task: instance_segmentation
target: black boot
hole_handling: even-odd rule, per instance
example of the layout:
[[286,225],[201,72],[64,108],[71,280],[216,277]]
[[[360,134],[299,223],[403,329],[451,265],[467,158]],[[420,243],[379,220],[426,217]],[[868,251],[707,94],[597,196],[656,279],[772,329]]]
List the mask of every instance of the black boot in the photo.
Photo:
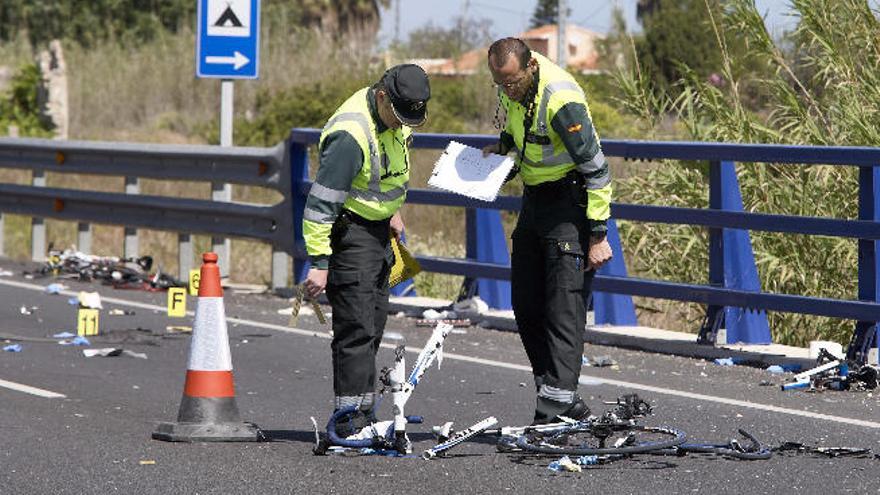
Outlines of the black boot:
[[577,394],[573,403],[567,403],[555,401],[544,397],[537,397],[537,404],[533,423],[534,425],[552,423],[561,421],[562,416],[576,421],[587,418],[590,414],[590,409]]

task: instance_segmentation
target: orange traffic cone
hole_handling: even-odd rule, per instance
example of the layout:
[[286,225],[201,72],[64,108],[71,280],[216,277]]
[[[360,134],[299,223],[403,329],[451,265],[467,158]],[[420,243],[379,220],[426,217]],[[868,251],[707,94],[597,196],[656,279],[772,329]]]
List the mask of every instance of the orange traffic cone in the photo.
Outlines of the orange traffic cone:
[[151,437],[158,440],[191,442],[196,441],[257,441],[261,435],[259,428],[254,424],[241,422],[235,399],[234,384],[219,269],[217,264],[218,256],[214,253],[204,253],[201,271],[197,305],[185,385],[176,423],[160,423]]

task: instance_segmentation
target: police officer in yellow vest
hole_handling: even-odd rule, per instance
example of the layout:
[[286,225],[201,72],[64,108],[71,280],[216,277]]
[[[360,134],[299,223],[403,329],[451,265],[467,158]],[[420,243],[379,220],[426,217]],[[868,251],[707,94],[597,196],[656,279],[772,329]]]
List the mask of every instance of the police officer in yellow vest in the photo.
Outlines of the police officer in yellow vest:
[[326,124],[320,138],[320,164],[305,206],[303,232],[311,264],[304,286],[308,295],[315,297],[325,289],[332,308],[333,339],[331,345],[334,377],[335,409],[354,406],[360,411],[338,427],[337,433],[346,436],[371,421],[376,377],[375,358],[386,323],[389,293],[388,280],[393,258],[389,240],[392,234],[399,239],[404,227],[398,210],[404,202],[408,185],[410,162],[408,148],[413,127],[423,124],[426,119],[426,104],[430,97],[429,81],[424,71],[416,65],[406,64],[390,68],[376,84],[358,91],[342,104]]
[[533,370],[537,392],[534,423],[551,422],[562,416],[578,419],[589,415],[589,409],[576,392],[582,363],[586,314],[585,302],[595,270],[613,256],[605,235],[611,195],[610,173],[591,119],[583,91],[571,75],[515,38],[505,38],[492,43],[488,55],[488,66],[499,91],[499,107],[506,112],[506,121],[498,143],[484,148],[484,153],[516,153],[516,168],[524,183],[523,205],[512,238],[512,301],[518,329]]

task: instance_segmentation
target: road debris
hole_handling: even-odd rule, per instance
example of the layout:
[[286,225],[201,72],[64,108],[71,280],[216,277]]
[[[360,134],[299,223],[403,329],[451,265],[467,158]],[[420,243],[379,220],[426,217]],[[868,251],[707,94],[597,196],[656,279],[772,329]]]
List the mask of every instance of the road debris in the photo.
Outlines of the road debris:
[[72,345],[73,346],[90,346],[91,344],[88,339],[82,336],[77,336],[71,340],[62,340],[58,342],[61,345],[68,346]]
[[70,332],[59,332],[61,333],[57,333],[52,336],[54,338],[61,339],[65,339],[70,338],[75,336],[76,335]]
[[179,326],[173,325],[171,326],[166,326],[166,332],[171,333],[192,333],[192,326]]
[[1,349],[6,352],[21,352],[23,348],[20,344],[13,344],[2,347],[4,348]]
[[20,307],[20,313],[23,315],[31,315],[39,309],[37,306],[32,306],[28,307],[24,305]]
[[58,283],[52,283],[45,287],[44,291],[46,294],[50,294],[55,295],[60,294],[60,292],[67,289],[68,287],[62,284]]
[[147,359],[147,355],[143,353],[138,353],[130,350],[119,348],[101,348],[97,349],[87,349],[83,350],[84,357],[116,357],[122,355],[126,355],[137,358],[143,359]]
[[115,316],[124,316],[122,315],[129,316],[137,314],[134,311],[130,310],[126,310],[115,308],[108,311],[108,315]]
[[100,293],[96,292],[87,292],[81,291],[78,295],[78,301],[80,306],[84,308],[95,309],[103,309]]
[[442,323],[450,325],[456,328],[468,327],[472,325],[470,318],[454,319],[444,318],[432,319],[426,318],[424,319],[420,319],[416,321],[416,326],[421,327],[433,327],[438,323]]

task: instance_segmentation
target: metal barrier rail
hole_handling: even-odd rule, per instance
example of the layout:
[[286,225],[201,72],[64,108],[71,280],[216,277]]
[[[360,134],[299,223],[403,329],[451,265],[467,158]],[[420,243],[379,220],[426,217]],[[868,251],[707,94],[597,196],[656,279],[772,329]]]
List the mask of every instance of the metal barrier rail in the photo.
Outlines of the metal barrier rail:
[[[125,225],[124,256],[138,256],[137,227],[179,232],[179,276],[185,280],[193,264],[191,233],[256,239],[272,245],[272,278],[274,287],[287,286],[288,256],[293,254],[291,190],[288,143],[283,142],[272,148],[162,145],[107,142],[89,142],[34,139],[0,138],[0,168],[29,170],[33,173],[32,185],[0,184],[0,212],[33,216],[32,257],[36,260],[44,259],[46,251],[44,218],[78,221],[78,248],[86,253],[91,250],[91,223]],[[139,178],[224,183],[265,187],[279,192],[284,199],[275,205],[257,205],[139,194]],[[125,193],[99,192],[45,186],[45,172],[69,174],[86,174],[125,177]],[[4,251],[0,227],[0,254]]]
[[[612,218],[646,222],[708,226],[710,233],[709,286],[633,278],[600,272],[592,283],[595,291],[701,303],[708,305],[706,321],[700,333],[700,342],[714,343],[719,326],[724,323],[725,307],[732,307],[789,312],[857,320],[857,325],[850,348],[851,357],[864,361],[870,348],[877,348],[877,324],[880,319],[880,307],[877,289],[877,276],[880,266],[880,166],[880,148],[854,147],[828,147],[680,142],[646,142],[605,140],[603,144],[604,155],[631,159],[708,160],[710,168],[709,209],[668,207],[613,203]],[[761,293],[755,270],[755,286],[746,288],[731,287],[725,277],[725,264],[730,262],[723,240],[726,233],[740,233],[740,229],[846,237],[859,239],[859,281],[857,302],[795,295]],[[733,162],[840,165],[860,167],[859,194],[860,204],[858,221],[731,211],[727,197],[731,192],[740,197]],[[509,279],[510,269],[508,265],[416,255],[424,270],[472,277]],[[406,200],[412,203],[494,210],[518,210],[521,202],[519,197],[500,197],[491,204],[444,192],[411,189]],[[306,147],[319,141],[320,129],[293,129],[291,133],[293,180],[303,202],[309,187]],[[414,148],[443,149],[452,139],[477,148],[496,142],[496,136],[472,135],[415,134]],[[468,229],[468,258],[474,251],[472,229]],[[302,263],[295,264],[294,277],[302,275]],[[752,268],[754,264],[750,245],[745,237]],[[298,243],[302,242],[299,227],[294,225]],[[298,250],[297,260],[305,259],[304,250]],[[294,213],[300,219],[301,209]]]

